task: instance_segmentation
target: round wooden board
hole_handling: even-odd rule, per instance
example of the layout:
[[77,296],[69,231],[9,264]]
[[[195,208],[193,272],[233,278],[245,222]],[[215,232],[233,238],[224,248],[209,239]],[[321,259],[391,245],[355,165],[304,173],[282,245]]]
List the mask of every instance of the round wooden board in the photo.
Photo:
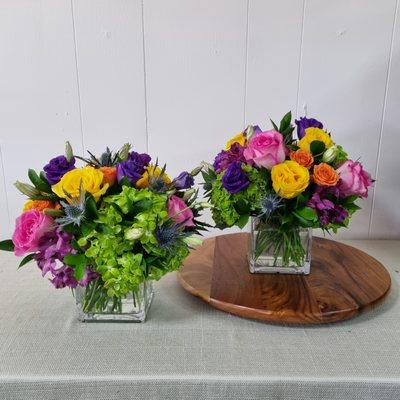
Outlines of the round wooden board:
[[201,247],[192,251],[178,274],[179,283],[189,292],[205,301],[215,308],[244,317],[275,323],[312,324],[327,323],[347,319],[357,315],[383,300],[390,288],[391,282],[389,273],[376,259],[353,247],[322,238],[313,238],[311,275],[253,274],[249,272],[246,258],[248,238],[248,233],[240,233],[219,236],[206,239]]

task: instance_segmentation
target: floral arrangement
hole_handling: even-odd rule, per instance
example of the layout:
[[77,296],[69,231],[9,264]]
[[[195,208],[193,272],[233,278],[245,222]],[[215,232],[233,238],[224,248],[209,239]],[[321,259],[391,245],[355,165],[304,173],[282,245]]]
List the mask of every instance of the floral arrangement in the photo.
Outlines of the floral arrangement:
[[[297,139],[294,135],[295,126],[291,123],[292,117],[290,111],[282,119],[279,126],[272,121],[273,130],[263,131],[257,126],[251,126],[228,141],[225,148],[215,158],[213,165],[207,164],[203,173],[205,192],[213,206],[212,211],[214,221],[221,229],[235,225],[243,229],[250,217],[257,217],[259,232],[256,242],[256,258],[267,249],[272,248],[276,256],[282,255],[285,266],[292,261],[300,266],[304,260],[305,252],[300,244],[299,230],[303,228],[318,228],[336,233],[339,228],[347,226],[353,213],[360,208],[354,203],[357,199],[367,197],[369,188],[373,181],[360,162],[351,160],[343,148],[334,142],[330,133],[325,130],[321,122],[313,118],[303,117],[295,121],[297,128]],[[266,229],[260,229],[260,225],[264,225]]]
[[[28,198],[21,215],[16,219],[15,230],[12,239],[0,242],[0,249],[12,251],[18,256],[25,256],[19,266],[35,260],[43,276],[47,276],[55,288],[70,288],[85,287],[87,296],[84,300],[85,311],[102,312],[112,303],[114,309],[120,309],[122,299],[129,293],[135,292],[140,284],[149,280],[158,280],[165,274],[179,268],[189,252],[190,246],[199,244],[198,234],[208,226],[197,219],[206,203],[197,201],[197,191],[191,188],[194,182],[193,176],[200,171],[184,172],[174,179],[170,179],[164,168],[158,167],[158,162],[152,163],[150,155],[134,152],[128,143],[118,151],[112,152],[108,149],[98,158],[89,152],[90,158],[84,158],[73,154],[71,146],[67,142],[66,153],[50,160],[39,174],[30,168],[28,175],[32,184],[16,182],[15,186]],[[81,167],[76,166],[77,159],[84,163]]]

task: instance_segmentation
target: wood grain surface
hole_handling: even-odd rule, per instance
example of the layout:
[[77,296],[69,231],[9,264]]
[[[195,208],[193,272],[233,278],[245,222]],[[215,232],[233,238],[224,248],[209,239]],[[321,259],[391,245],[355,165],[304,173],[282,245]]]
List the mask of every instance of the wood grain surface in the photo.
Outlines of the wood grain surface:
[[179,282],[187,291],[209,303],[212,307],[244,317],[278,323],[311,324],[325,323],[343,320],[354,316],[380,302],[389,291],[391,283],[390,275],[380,262],[367,254],[353,247],[330,240],[319,238],[313,238],[311,275],[261,274],[251,274],[248,269],[248,265],[246,257],[248,240],[246,232],[219,236],[205,240],[202,246],[191,253],[178,275]]

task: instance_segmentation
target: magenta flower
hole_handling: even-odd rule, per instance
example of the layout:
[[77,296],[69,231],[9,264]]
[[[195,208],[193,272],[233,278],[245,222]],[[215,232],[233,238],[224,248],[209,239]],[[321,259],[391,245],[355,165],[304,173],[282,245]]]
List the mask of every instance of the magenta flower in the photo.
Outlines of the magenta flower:
[[271,170],[274,165],[284,162],[286,155],[286,151],[282,134],[274,130],[267,131],[255,134],[251,137],[248,144],[243,153],[246,160],[250,164],[254,163],[259,167],[263,167]]
[[336,171],[339,175],[340,179],[338,185],[341,197],[346,197],[351,195],[355,195],[363,197],[368,197],[368,188],[372,185],[373,181],[370,174],[364,170],[360,162],[355,162],[351,160],[347,160],[339,166]]
[[173,195],[168,201],[167,207],[168,211],[168,216],[176,223],[182,224],[182,226],[189,227],[194,227],[195,225],[193,221],[194,216],[192,211],[182,199],[177,196]]
[[14,233],[12,237],[12,240],[14,244],[14,252],[16,256],[21,256],[27,253],[37,251],[38,247],[39,241],[44,234],[54,229],[54,224],[52,218],[35,209],[31,209],[20,215],[16,220],[16,224]]

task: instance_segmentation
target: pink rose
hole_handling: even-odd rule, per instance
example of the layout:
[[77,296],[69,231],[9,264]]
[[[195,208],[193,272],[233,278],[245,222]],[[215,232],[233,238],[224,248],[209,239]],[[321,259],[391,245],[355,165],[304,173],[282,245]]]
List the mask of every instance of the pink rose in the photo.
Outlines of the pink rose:
[[274,130],[269,130],[271,131],[262,132],[255,134],[251,137],[247,146],[244,152],[244,156],[247,162],[251,163],[254,162],[257,166],[271,169],[275,165],[281,163],[285,160],[285,148],[282,134]]
[[168,207],[168,215],[174,222],[183,224],[183,226],[191,227],[195,226],[193,220],[194,216],[192,211],[181,198],[174,195],[169,199],[167,209]]
[[368,189],[372,184],[373,181],[369,173],[364,170],[362,166],[359,162],[355,162],[351,160],[347,160],[338,167],[336,171],[339,175],[340,179],[338,185],[341,197],[346,197],[351,195],[355,195],[363,197],[368,197]]
[[53,219],[38,210],[32,209],[25,212],[16,219],[16,225],[12,240],[14,244],[14,252],[16,256],[21,256],[29,252],[33,252],[37,251],[40,238],[46,233],[54,229]]

